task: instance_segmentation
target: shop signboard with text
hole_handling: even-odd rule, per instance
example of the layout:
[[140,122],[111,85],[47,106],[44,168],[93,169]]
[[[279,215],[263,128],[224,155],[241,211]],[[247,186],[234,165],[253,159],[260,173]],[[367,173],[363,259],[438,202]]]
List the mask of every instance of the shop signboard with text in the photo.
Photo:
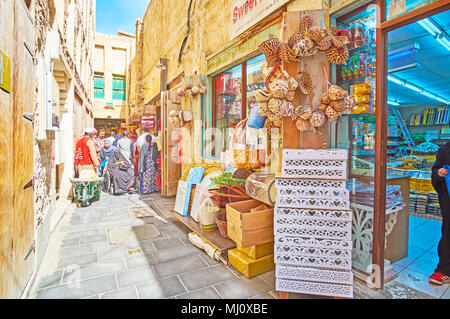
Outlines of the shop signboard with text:
[[231,18],[231,39],[235,38],[278,9],[290,0],[238,0],[233,3],[232,7]]

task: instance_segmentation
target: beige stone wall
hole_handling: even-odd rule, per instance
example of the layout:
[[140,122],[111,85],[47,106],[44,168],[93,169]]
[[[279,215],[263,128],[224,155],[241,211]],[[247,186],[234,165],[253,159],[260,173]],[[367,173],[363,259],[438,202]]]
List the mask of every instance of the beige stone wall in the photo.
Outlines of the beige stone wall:
[[[125,83],[128,83],[127,79],[129,75],[128,69],[135,52],[135,36],[120,31],[117,35],[112,35],[97,33],[95,42],[94,71],[104,74],[104,99],[94,99],[94,117],[101,119],[126,119],[126,101],[113,100],[113,95],[112,82],[113,75],[125,76]],[[113,103],[114,107],[106,107],[107,102]]]
[[[142,113],[143,106],[158,95],[160,88],[160,70],[155,67],[161,57],[168,59],[168,83],[182,73],[186,76],[191,76],[196,69],[201,75],[206,75],[207,69],[207,60],[237,40],[231,38],[230,33],[231,11],[234,0],[192,0],[192,5],[190,13],[190,32],[179,63],[179,55],[181,46],[187,30],[187,12],[191,0],[152,0],[143,19],[142,34],[142,41],[137,41],[137,46],[142,45],[141,52],[137,49],[137,53],[131,65],[131,90],[128,104],[137,106],[136,113]],[[202,127],[192,125],[183,130],[183,162],[189,162],[202,160],[200,139]],[[285,7],[285,11],[295,11],[321,9],[326,7],[326,0],[291,0]],[[193,103],[183,98],[183,108],[193,107],[194,120],[202,121],[200,100],[196,99]],[[206,107],[210,107],[211,101],[210,95],[204,101]],[[229,61],[230,65],[235,61]]]

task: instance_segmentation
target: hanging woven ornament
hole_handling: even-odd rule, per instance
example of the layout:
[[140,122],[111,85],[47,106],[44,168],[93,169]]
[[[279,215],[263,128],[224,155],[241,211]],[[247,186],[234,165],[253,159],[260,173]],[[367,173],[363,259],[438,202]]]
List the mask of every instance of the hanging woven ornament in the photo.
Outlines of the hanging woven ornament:
[[295,91],[288,91],[288,93],[286,95],[285,99],[288,101],[293,101],[295,97]]
[[282,119],[280,119],[273,122],[274,127],[278,127],[279,128],[281,127],[283,122],[282,123]]
[[297,129],[301,132],[303,132],[311,130],[311,125],[309,121],[299,118],[296,122],[296,125]]
[[340,64],[344,64],[348,61],[349,57],[349,52],[347,47],[346,46],[340,47],[332,46],[327,52],[327,56],[329,61],[334,64],[338,65]]
[[309,38],[305,37],[303,37],[297,41],[293,46],[292,49],[294,53],[297,57],[303,57],[310,56],[316,53],[316,48],[313,41]]
[[342,47],[348,44],[349,42],[348,37],[346,36],[333,36],[332,38],[332,42],[335,47]]
[[313,88],[313,83],[310,75],[306,70],[302,72],[300,72],[299,83],[299,87],[303,94],[307,95],[311,93]]
[[331,34],[331,35],[336,36],[340,29],[336,26],[334,25],[330,25],[330,30],[329,30]]
[[287,103],[284,99],[280,99],[272,98],[268,103],[268,109],[271,113],[275,114],[279,114],[281,118],[283,112],[285,109],[286,108],[285,103]]
[[346,105],[344,101],[345,100],[339,100],[337,101],[332,101],[329,105],[329,107],[333,108],[336,112],[340,114],[346,109]]
[[285,98],[289,88],[288,83],[287,81],[279,79],[277,79],[270,84],[270,91],[271,97],[277,98],[279,99],[283,99]]
[[262,116],[268,116],[269,114],[268,106],[268,102],[259,102],[258,105],[258,114]]
[[310,119],[309,118],[310,124],[314,127],[319,128],[323,126],[326,123],[327,119],[326,115],[323,111],[317,110],[313,112]]
[[269,73],[266,77],[265,82],[265,86],[268,91],[270,88],[271,83],[281,76],[280,75],[283,73],[283,72],[281,68],[281,61],[277,66],[273,67]]
[[299,32],[294,34],[288,39],[288,43],[289,47],[293,48],[294,44],[302,40],[305,37],[300,33]]
[[320,98],[320,102],[323,104],[329,104],[331,103],[331,99],[329,97],[327,92],[322,94],[321,94]]
[[326,104],[320,104],[318,108],[320,110],[325,112],[328,107],[328,105]]
[[313,19],[311,14],[307,13],[303,15],[300,22],[300,27],[302,34],[307,34],[313,24]]
[[264,41],[259,45],[258,50],[262,53],[266,55],[277,55],[279,50],[280,45],[280,41],[272,35],[270,34],[268,39]]
[[350,110],[354,108],[357,104],[356,101],[353,96],[346,96],[344,99],[345,108],[346,110]]
[[255,94],[255,98],[257,102],[267,102],[270,98],[270,92],[266,90],[257,90]]
[[307,104],[303,105],[301,105],[295,108],[295,116],[302,119],[307,120],[309,120],[311,117],[313,112],[311,106]]
[[284,117],[290,117],[294,116],[295,109],[294,105],[290,102],[286,102],[285,104]]
[[341,113],[346,109],[346,106],[344,100],[339,100],[335,101],[332,101],[329,105],[329,107],[333,108],[336,112]]
[[285,62],[289,63],[292,62],[299,62],[299,61],[294,53],[294,51],[290,48],[288,44],[284,42],[283,41],[280,45],[280,47],[278,57]]
[[331,36],[327,35],[328,36],[323,37],[319,42],[318,41],[316,46],[317,50],[321,51],[325,51],[329,50],[333,43],[332,40],[333,40]]
[[331,122],[335,122],[339,116],[339,113],[334,110],[330,105],[326,110],[325,113],[327,116],[329,121]]
[[282,120],[283,116],[282,114],[276,113],[271,113],[271,111],[267,117],[270,121],[275,122],[281,120]]
[[344,99],[348,94],[347,92],[340,87],[336,85],[331,85],[328,90],[327,93],[331,101],[336,101]]
[[298,88],[299,84],[297,80],[293,77],[290,77],[288,80],[288,82],[289,92],[293,92],[294,91]]
[[308,37],[317,43],[321,41],[324,37],[328,35],[328,34],[327,30],[322,28],[318,26],[313,26],[315,27],[311,27],[308,32]]

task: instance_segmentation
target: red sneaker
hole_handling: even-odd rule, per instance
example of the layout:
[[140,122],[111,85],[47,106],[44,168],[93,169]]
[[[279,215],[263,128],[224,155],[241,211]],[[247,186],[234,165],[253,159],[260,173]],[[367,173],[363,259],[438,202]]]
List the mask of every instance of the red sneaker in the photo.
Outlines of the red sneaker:
[[434,272],[429,278],[429,281],[432,283],[436,284],[441,285],[445,283],[449,283],[450,281],[450,277],[447,276],[443,274],[438,272]]

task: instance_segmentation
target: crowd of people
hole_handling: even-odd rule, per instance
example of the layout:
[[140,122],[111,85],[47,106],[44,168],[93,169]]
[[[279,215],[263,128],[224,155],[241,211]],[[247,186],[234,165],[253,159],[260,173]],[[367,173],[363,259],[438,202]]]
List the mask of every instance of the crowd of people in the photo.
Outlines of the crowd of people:
[[124,131],[120,133],[111,132],[110,136],[106,137],[105,131],[101,129],[98,131],[94,128],[85,129],[83,137],[82,135],[76,145],[74,161],[76,178],[91,179],[95,177],[100,177],[111,178],[111,182],[114,188],[114,194],[137,192],[144,194],[148,194],[160,191],[160,147],[154,134],[151,133],[149,127],[144,125],[141,129],[142,133],[140,136],[135,132]]

